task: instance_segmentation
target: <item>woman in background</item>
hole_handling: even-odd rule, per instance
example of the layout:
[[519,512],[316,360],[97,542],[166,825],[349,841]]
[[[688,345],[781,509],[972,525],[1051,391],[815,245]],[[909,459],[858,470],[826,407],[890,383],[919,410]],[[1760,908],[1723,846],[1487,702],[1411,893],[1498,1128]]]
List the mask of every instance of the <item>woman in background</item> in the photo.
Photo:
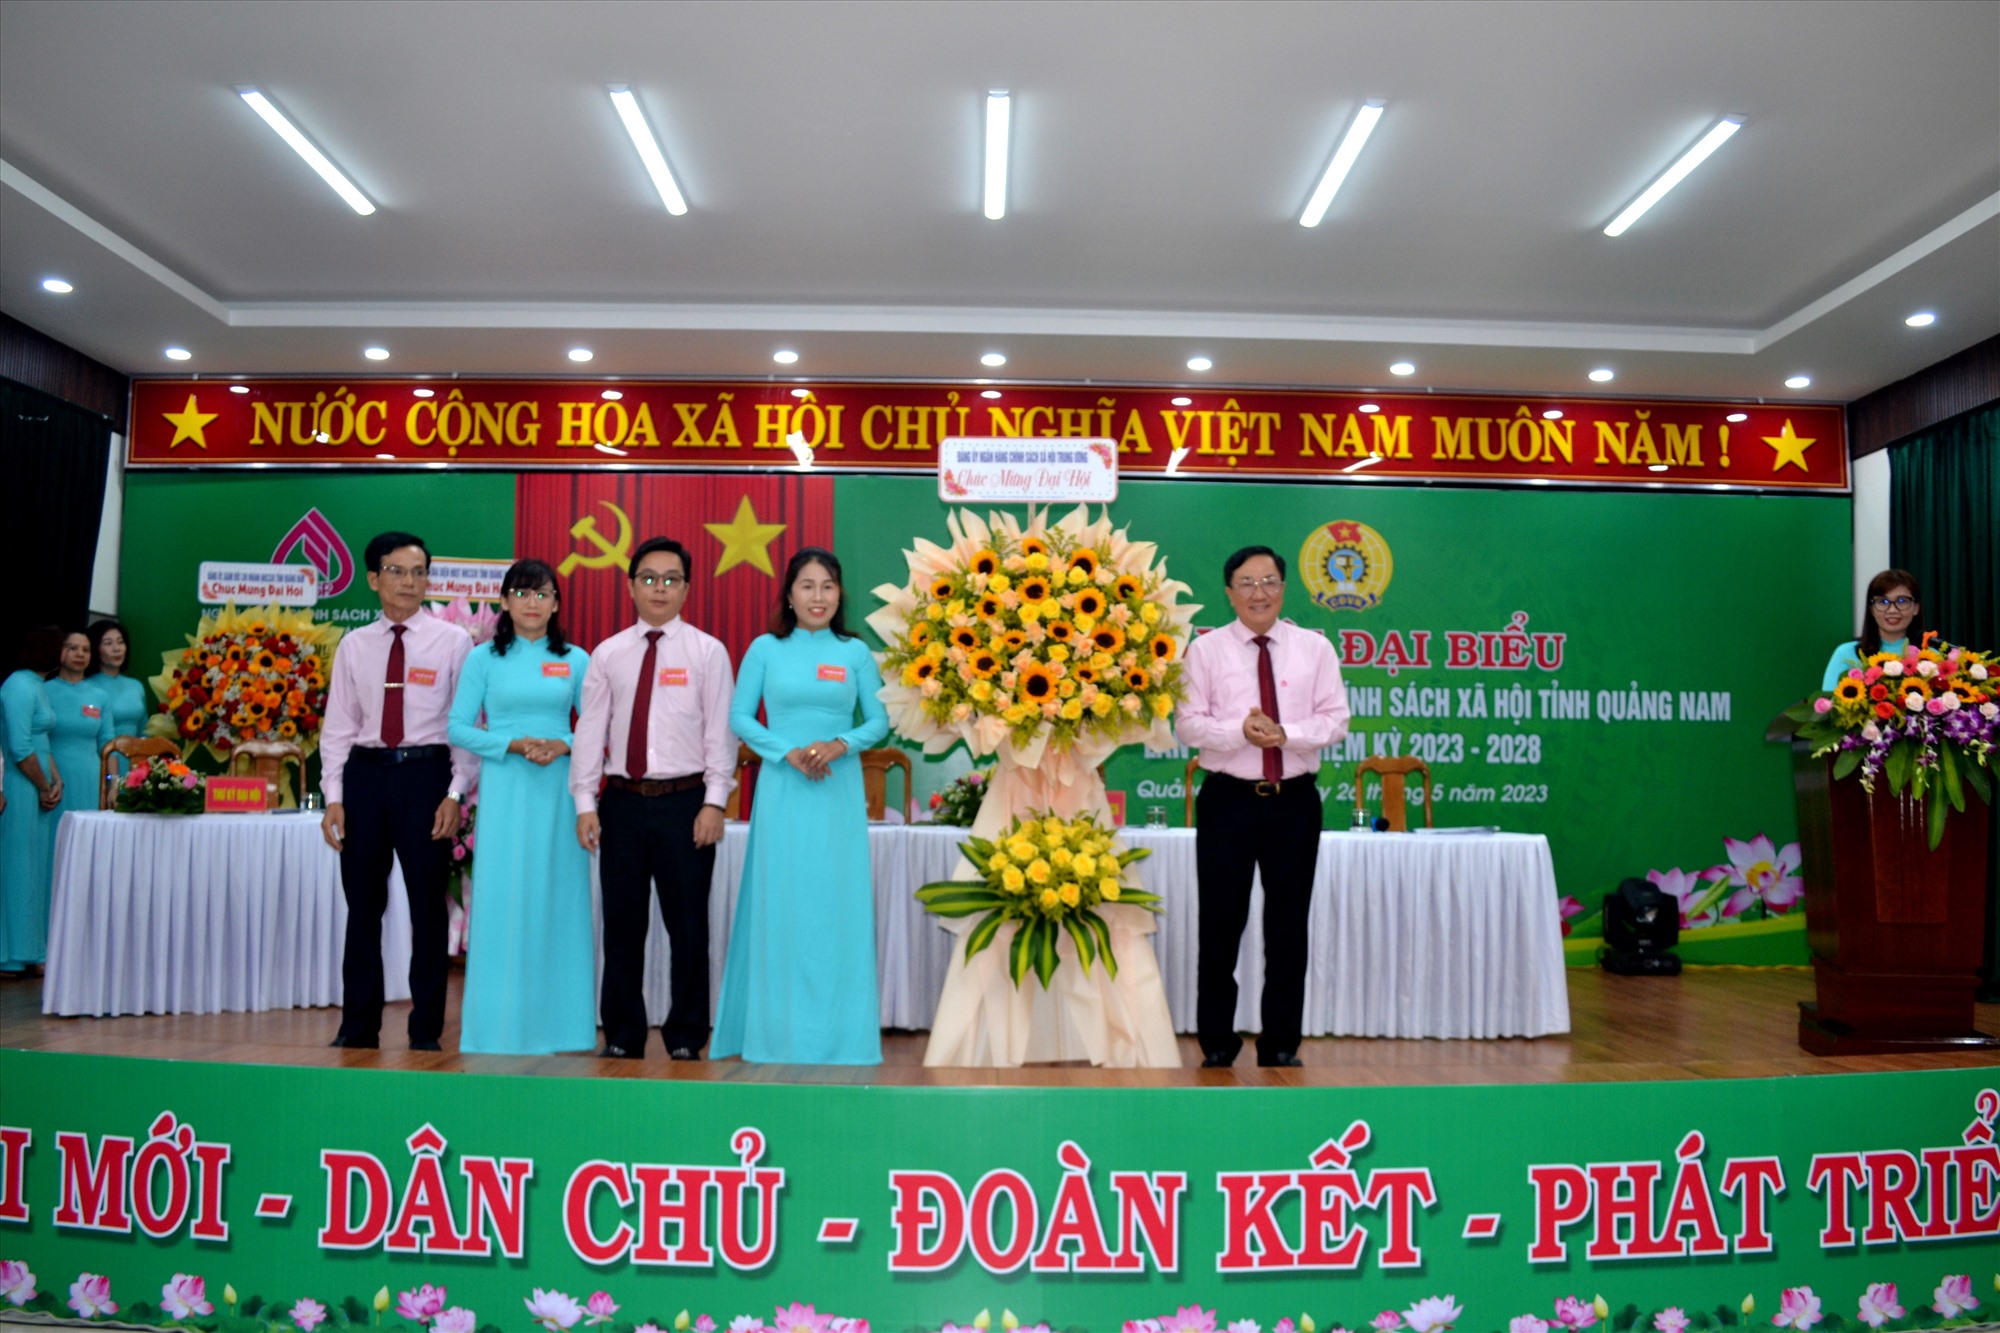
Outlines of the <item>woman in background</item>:
[[1902,652],[1913,642],[1921,643],[1923,633],[1920,592],[1915,576],[1905,570],[1890,568],[1875,575],[1867,586],[1863,623],[1856,640],[1841,644],[1834,652],[1823,675],[1822,691],[1832,691],[1847,671],[1860,668],[1867,657],[1880,652]]
[[[45,960],[55,829],[64,787],[54,762],[52,736],[56,720],[44,688],[44,675],[54,670],[62,633],[52,625],[27,630],[18,642],[17,668],[0,687],[0,736],[4,736],[5,806],[0,811],[0,976],[18,976]],[[94,793],[94,781],[85,783]]]
[[102,749],[113,737],[105,696],[96,682],[87,678],[92,646],[85,630],[66,631],[61,642],[57,670],[44,684],[43,689],[55,716],[52,740],[55,767],[62,778],[60,813],[93,812],[100,808]]
[[[881,1056],[872,877],[859,751],[887,736],[879,670],[867,646],[844,627],[840,562],[828,551],[808,546],[791,558],[767,634],[753,641],[742,662],[731,712],[731,728],[764,760],[755,791],[744,869],[732,927],[711,1054],[765,1063],[878,1064]],[[761,703],[769,724],[756,721]]]
[[[121,625],[114,619],[101,619],[91,624],[87,632],[92,654],[86,675],[102,692],[112,737],[143,737],[150,710],[146,684],[125,672],[129,657],[129,642]],[[121,774],[130,766],[124,757],[118,756],[116,771]]]
[[481,764],[460,1048],[465,1053],[540,1054],[591,1049],[596,1043],[594,955],[588,855],[574,836],[573,806],[568,790],[573,710],[579,707],[589,654],[567,642],[560,623],[555,571],[539,560],[515,562],[503,576],[500,619],[492,641],[472,649],[454,696],[448,732],[451,743],[480,755]]

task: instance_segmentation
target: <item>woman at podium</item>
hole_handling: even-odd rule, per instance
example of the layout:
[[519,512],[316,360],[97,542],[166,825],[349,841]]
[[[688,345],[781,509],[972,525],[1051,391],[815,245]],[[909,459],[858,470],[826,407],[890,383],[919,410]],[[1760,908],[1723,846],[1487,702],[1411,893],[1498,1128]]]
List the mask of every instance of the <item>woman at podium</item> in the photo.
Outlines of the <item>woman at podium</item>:
[[1903,652],[1912,641],[1922,642],[1921,597],[1916,577],[1905,570],[1891,568],[1874,575],[1867,586],[1864,615],[1858,639],[1842,644],[1834,651],[1823,676],[1822,691],[1832,691],[1847,672],[1861,667],[1867,657],[1880,652]]

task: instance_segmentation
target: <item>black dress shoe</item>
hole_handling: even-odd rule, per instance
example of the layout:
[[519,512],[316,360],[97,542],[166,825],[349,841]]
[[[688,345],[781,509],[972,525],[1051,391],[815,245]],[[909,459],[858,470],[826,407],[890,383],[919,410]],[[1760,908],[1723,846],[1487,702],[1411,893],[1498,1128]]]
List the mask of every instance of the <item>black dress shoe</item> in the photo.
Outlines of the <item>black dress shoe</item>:
[[1303,1066],[1303,1062],[1294,1051],[1279,1051],[1267,1056],[1260,1055],[1258,1063],[1263,1067],[1298,1068]]
[[362,1038],[342,1033],[336,1035],[329,1045],[333,1048],[364,1049],[379,1049],[379,1038]]
[[677,1061],[698,1061],[702,1058],[698,1049],[687,1047],[673,1047],[669,1052],[671,1059]]
[[432,1039],[430,1040],[412,1040],[408,1048],[414,1051],[436,1052],[442,1050],[439,1040]]
[[613,1043],[607,1043],[600,1054],[600,1058],[631,1059],[642,1059],[642,1052],[633,1051]]
[[1205,1055],[1202,1065],[1203,1068],[1228,1068],[1233,1066],[1235,1055],[1216,1052],[1210,1052]]

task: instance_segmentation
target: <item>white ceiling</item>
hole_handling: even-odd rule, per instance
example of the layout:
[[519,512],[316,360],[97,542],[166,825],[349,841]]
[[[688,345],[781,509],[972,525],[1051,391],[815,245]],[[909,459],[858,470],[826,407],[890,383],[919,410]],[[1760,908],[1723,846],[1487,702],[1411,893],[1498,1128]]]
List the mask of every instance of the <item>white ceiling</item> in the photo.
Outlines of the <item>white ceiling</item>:
[[[574,374],[567,347],[593,346],[592,375],[861,376],[1385,386],[1391,360],[1416,361],[1411,387],[1850,400],[2000,331],[2000,1],[1720,3],[850,3],[394,3],[0,0],[0,309],[130,374]],[[248,111],[232,89],[252,83],[272,95],[380,206],[355,216]],[[604,93],[613,81],[636,89],[692,204],[680,219],[660,207]],[[1742,114],[1746,128],[1621,239],[1602,225],[1723,113]],[[1011,212],[996,224],[979,211],[981,114],[988,87],[1015,94]],[[1295,220],[1343,128],[1366,97],[1388,110],[1324,224],[1308,231]],[[77,284],[67,298],[40,290],[51,272]],[[1619,378],[1595,391],[1584,372],[1600,364]],[[1918,308],[1939,314],[1929,330],[1902,324]],[[802,353],[788,371],[769,359],[780,345]],[[1205,377],[1183,368],[1195,352],[1215,358]],[[976,363],[995,348],[1011,358],[999,373]]]

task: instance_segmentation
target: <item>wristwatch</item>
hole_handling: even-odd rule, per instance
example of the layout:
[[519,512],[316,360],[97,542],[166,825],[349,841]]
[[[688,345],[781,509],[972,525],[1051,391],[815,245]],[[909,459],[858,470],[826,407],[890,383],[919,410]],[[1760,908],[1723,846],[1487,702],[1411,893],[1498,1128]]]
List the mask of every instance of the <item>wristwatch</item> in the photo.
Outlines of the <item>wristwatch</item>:
[[447,799],[456,803],[462,804],[464,799],[463,794],[457,791],[453,790],[447,792]]

